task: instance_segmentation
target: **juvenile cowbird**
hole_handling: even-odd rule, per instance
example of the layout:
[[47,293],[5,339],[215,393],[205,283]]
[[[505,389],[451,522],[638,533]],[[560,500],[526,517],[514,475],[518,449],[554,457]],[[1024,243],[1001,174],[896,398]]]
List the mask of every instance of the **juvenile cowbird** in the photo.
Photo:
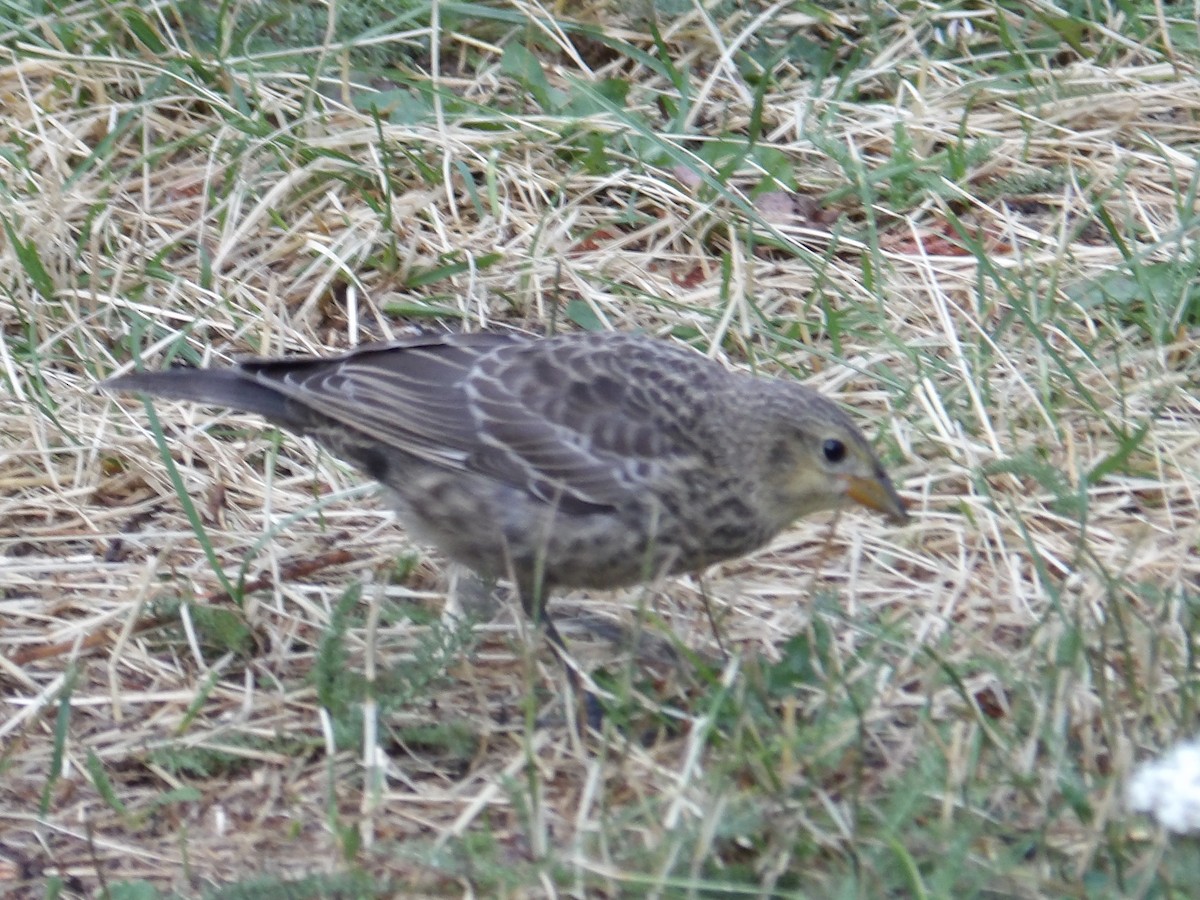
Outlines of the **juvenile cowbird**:
[[[665,341],[621,333],[570,334],[541,338],[512,334],[430,334],[361,348],[329,358],[244,359],[232,368],[184,368],[127,374],[103,382],[103,388],[189,400],[256,413],[280,426],[311,437],[385,485],[411,534],[486,577],[512,578],[527,613],[541,621],[547,595],[557,587],[610,588],[704,567],[758,549],[797,517],[854,501],[903,523],[906,509],[863,435],[838,405],[793,381],[751,376]],[[547,620],[548,635],[561,647],[562,640]]]

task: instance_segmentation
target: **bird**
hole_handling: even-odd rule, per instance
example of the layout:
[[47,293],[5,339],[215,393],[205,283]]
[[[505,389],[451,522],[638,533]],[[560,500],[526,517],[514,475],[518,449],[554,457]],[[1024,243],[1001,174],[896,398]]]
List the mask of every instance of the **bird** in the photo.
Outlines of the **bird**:
[[408,533],[485,578],[511,580],[525,610],[561,651],[566,646],[546,612],[546,598],[563,588],[612,589],[707,567],[757,550],[801,516],[856,503],[900,525],[909,519],[906,507],[863,433],[835,402],[793,379],[764,377],[728,368],[712,358],[667,340],[623,332],[585,332],[538,336],[514,332],[427,333],[358,347],[335,356],[244,357],[231,366],[128,372],[100,383],[107,392],[133,392],[249,412],[313,440],[383,485]]

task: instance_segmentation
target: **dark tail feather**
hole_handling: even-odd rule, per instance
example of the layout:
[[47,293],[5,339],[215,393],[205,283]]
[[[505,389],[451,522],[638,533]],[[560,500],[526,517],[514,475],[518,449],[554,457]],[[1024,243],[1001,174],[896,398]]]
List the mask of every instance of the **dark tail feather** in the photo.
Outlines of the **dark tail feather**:
[[288,413],[286,398],[276,390],[256,382],[237,369],[197,369],[181,368],[154,372],[136,372],[109,379],[98,384],[101,388],[114,392],[140,392],[170,399],[187,400],[259,414],[279,424],[287,425],[294,417]]

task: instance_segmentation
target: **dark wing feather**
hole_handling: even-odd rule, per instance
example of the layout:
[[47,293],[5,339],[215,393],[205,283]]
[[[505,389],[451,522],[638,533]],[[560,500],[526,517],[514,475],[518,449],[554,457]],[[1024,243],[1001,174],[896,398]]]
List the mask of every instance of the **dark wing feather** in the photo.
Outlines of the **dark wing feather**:
[[724,372],[698,355],[639,338],[606,335],[600,340],[577,335],[535,340],[513,335],[479,334],[425,337],[360,349],[333,360],[243,360],[241,369],[301,405],[368,438],[438,466],[479,472],[566,508],[612,507],[639,495],[675,471],[703,464],[703,429],[680,424],[679,391],[705,390],[703,382]]
[[461,469],[480,446],[462,384],[481,357],[500,347],[528,340],[517,335],[479,334],[428,336],[363,347],[339,357],[284,360],[260,359],[241,360],[239,368],[259,382],[270,386],[296,404],[377,443],[405,452],[435,465]]
[[655,485],[685,469],[704,465],[704,451],[697,438],[704,430],[680,428],[679,391],[685,381],[702,381],[724,372],[700,356],[639,339],[605,335],[602,341],[576,336],[550,339],[504,349],[485,358],[467,380],[467,395],[484,450],[469,460],[470,468],[521,486],[545,500],[565,507],[614,506],[653,491]]

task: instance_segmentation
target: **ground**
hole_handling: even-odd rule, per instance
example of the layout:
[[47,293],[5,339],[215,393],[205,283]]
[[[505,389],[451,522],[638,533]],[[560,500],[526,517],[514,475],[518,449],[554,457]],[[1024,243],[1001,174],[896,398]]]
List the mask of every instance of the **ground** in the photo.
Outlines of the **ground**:
[[[1195,844],[1126,809],[1124,787],[1134,766],[1196,730],[1194,624],[1200,587],[1200,426],[1197,210],[1200,78],[1195,8],[1147,3],[927,5],[337,5],[82,4],[5,10],[0,222],[0,896],[771,896],[1186,897],[1200,870]],[[494,603],[396,525],[383,499],[344,463],[251,417],[185,404],[108,397],[95,382],[139,364],[221,363],[245,353],[329,352],[418,329],[643,330],[742,368],[802,381],[839,400],[870,436],[913,513],[904,528],[852,511],[803,519],[763,551],[703,573],[618,592],[571,592],[553,603],[581,665],[612,699],[602,729],[581,735],[561,669],[510,603]]]

